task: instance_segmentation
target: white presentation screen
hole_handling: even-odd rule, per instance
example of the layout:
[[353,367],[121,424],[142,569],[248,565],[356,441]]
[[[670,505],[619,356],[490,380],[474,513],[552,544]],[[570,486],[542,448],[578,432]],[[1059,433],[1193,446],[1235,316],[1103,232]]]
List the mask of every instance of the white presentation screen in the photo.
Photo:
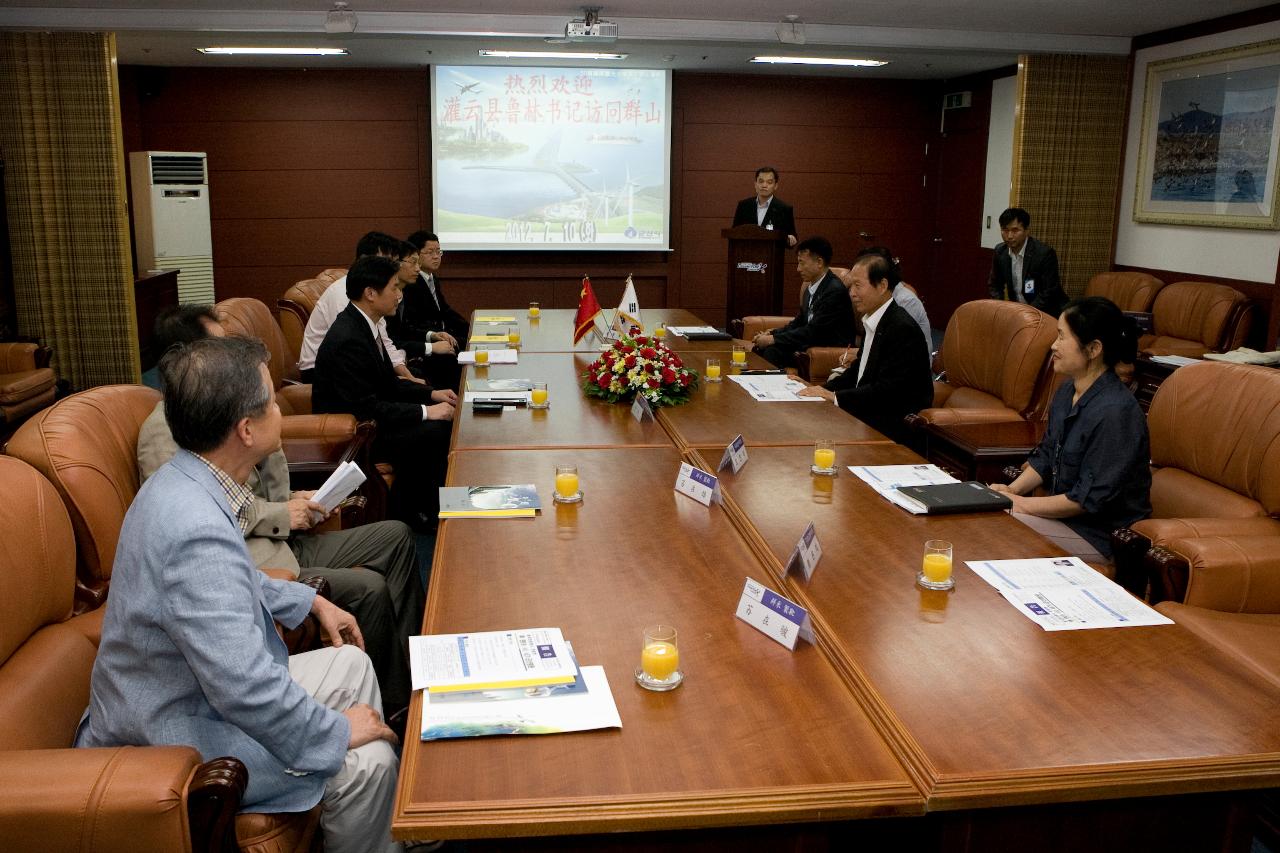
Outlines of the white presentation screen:
[[663,70],[476,66],[432,66],[433,227],[448,250],[538,249],[663,250],[669,249],[670,73]]

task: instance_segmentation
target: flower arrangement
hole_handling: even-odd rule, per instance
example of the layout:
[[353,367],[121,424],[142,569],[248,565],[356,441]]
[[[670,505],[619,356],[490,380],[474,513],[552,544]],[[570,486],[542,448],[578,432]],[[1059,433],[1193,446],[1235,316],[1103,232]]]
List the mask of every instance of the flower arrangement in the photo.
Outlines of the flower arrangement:
[[697,374],[684,367],[681,358],[655,339],[642,335],[620,337],[582,373],[583,388],[587,395],[601,398],[611,402],[630,401],[638,394],[643,394],[653,406],[677,405],[688,401],[691,390],[697,386]]

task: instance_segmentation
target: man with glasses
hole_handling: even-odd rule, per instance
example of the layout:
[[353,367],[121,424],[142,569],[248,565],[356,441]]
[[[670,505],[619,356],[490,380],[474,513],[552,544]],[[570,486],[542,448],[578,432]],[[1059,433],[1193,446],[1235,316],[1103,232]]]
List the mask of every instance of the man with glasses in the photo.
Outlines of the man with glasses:
[[441,264],[443,253],[436,235],[425,231],[417,231],[402,246],[407,261],[411,255],[415,261],[409,268],[402,264],[401,275],[403,298],[395,314],[386,318],[387,329],[395,346],[404,350],[411,360],[411,368],[422,373],[435,388],[456,388],[461,378],[455,352],[467,341],[468,322],[447,303],[436,274]]

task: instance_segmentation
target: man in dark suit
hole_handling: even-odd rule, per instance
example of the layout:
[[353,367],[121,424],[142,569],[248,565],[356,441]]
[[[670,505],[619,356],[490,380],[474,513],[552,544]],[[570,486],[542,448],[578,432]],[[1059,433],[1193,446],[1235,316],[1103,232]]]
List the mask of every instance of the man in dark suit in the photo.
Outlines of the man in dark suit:
[[922,345],[922,329],[892,297],[898,281],[897,265],[880,255],[866,255],[856,260],[849,274],[849,295],[863,322],[865,337],[856,362],[822,387],[812,386],[800,392],[801,396],[819,396],[835,404],[891,438],[899,439],[905,434],[903,417],[932,405],[933,385],[927,348]]
[[793,208],[775,197],[774,193],[779,182],[777,170],[769,165],[755,170],[755,195],[738,202],[732,226],[751,224],[777,231],[788,236],[788,246],[795,246],[797,242]]
[[377,256],[358,258],[349,271],[344,285],[350,302],[331,325],[318,351],[313,386],[313,408],[316,413],[352,413],[357,419],[376,421],[377,429],[373,452],[378,460],[392,462],[396,474],[390,497],[392,515],[421,530],[435,528],[439,486],[443,485],[456,392],[408,381],[397,376],[379,336],[385,318],[395,313],[401,298],[398,260]]
[[794,354],[813,346],[846,346],[853,343],[855,332],[853,308],[848,291],[829,267],[833,251],[830,242],[821,237],[810,237],[797,246],[797,270],[808,285],[803,292],[799,313],[786,326],[757,334],[753,340],[754,347],[763,358],[780,367],[796,367]]
[[461,344],[467,341],[468,323],[445,300],[434,272],[439,268],[442,255],[436,235],[420,231],[401,244],[402,263],[400,271],[400,285],[403,297],[395,313],[386,318],[387,330],[395,346],[404,351],[411,371],[437,388],[458,388],[461,373],[456,354]]
[[1025,303],[1056,317],[1068,301],[1060,284],[1057,257],[1053,248],[1029,236],[1030,214],[1021,208],[1009,208],[1000,215],[999,220],[1003,242],[996,247],[988,285],[991,298]]

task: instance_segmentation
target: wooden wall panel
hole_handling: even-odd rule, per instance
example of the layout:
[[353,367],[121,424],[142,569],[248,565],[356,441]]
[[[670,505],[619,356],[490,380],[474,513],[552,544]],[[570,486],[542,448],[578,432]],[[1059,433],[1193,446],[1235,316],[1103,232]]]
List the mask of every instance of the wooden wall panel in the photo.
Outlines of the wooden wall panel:
[[[754,168],[768,162],[783,173],[779,196],[796,206],[801,235],[823,233],[846,264],[863,242],[857,232],[872,233],[906,257],[922,254],[934,198],[920,183],[928,162],[923,151],[936,122],[934,87],[926,82],[840,79],[779,77],[677,74],[673,81],[671,252],[449,252],[442,272],[452,302],[461,310],[538,301],[551,308],[576,305],[579,276],[590,273],[602,304],[617,303],[626,274],[634,274],[641,305],[687,307],[717,321],[725,303],[725,244],[719,232],[730,224],[735,202],[751,194]],[[374,228],[401,236],[430,224],[429,74],[425,69],[322,71],[132,67],[121,70],[127,143],[131,150],[203,150],[209,153],[216,286],[219,298],[250,294],[271,304],[290,284],[329,266],[346,266],[358,236]],[[791,253],[787,254],[787,310],[796,310],[799,281]],[[923,273],[911,279],[924,287]]]

